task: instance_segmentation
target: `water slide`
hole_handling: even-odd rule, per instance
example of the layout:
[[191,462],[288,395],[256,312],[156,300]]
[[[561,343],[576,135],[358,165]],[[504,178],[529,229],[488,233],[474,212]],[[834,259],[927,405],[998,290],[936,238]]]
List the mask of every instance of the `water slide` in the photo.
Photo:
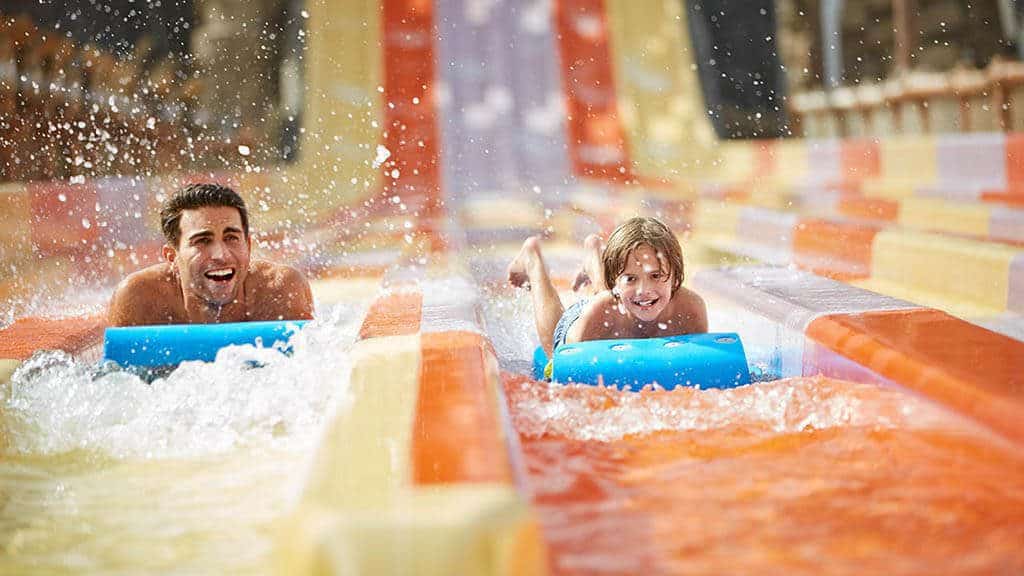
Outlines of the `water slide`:
[[[292,356],[246,346],[221,349],[214,362],[188,362],[154,383],[97,365],[111,280],[154,259],[160,241],[150,216],[166,191],[209,174],[6,185],[0,192],[0,251],[6,271],[0,358],[0,573],[117,572],[396,574],[982,573],[1024,571],[1024,430],[1020,418],[1024,364],[1024,238],[1020,238],[1020,139],[1004,134],[875,140],[718,142],[705,118],[682,5],[655,1],[478,2],[377,2],[310,3],[306,139],[298,166],[213,175],[242,191],[252,207],[260,255],[297,264],[312,278],[318,318],[292,341]],[[736,389],[627,390],[534,382],[528,369],[537,342],[528,295],[505,285],[504,270],[527,235],[542,234],[547,259],[566,303],[580,262],[582,238],[636,214],[657,215],[683,239],[687,284],[707,300],[711,329],[740,333],[759,382]]]

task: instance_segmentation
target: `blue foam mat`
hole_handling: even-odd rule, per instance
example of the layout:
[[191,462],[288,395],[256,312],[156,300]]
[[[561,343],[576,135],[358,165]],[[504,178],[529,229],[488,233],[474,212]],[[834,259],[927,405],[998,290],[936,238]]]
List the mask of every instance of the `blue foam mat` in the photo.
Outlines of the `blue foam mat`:
[[213,361],[218,351],[226,346],[250,344],[270,347],[278,343],[286,343],[291,336],[305,325],[307,321],[265,321],[259,322],[208,324],[166,325],[106,328],[104,338],[104,359],[126,367],[131,366],[143,367],[170,366],[189,360]]
[[[636,390],[655,382],[663,388],[670,389],[679,386],[698,386],[702,388],[730,388],[751,383],[750,374],[742,342],[736,333],[706,333],[661,338],[588,341],[563,345],[555,350],[552,381],[567,383],[603,384]],[[542,349],[538,349],[534,358],[534,377],[542,380],[547,358]]]

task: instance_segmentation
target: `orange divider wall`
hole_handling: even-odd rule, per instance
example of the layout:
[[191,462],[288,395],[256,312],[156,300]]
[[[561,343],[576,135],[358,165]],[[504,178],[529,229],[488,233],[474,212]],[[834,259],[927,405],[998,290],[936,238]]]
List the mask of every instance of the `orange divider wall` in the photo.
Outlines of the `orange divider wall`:
[[420,385],[413,443],[413,482],[419,484],[481,482],[512,483],[512,473],[497,408],[496,388],[499,378],[489,343],[481,334],[457,331],[423,334]]
[[899,215],[899,202],[887,199],[866,197],[847,196],[839,199],[838,212],[846,217],[892,222],[896,221]]
[[418,291],[394,291],[375,300],[368,311],[360,330],[359,339],[365,339],[387,336],[409,335],[419,333],[422,313],[422,294]]
[[831,221],[822,219],[806,219],[801,221],[794,227],[793,236],[794,255],[797,264],[836,279],[864,278],[870,275],[872,243],[879,228],[869,225]]
[[1005,164],[1007,184],[1012,188],[1016,185],[1024,184],[1024,133],[1013,133],[1007,135],[1005,141],[1006,155]]
[[884,311],[826,316],[814,320],[806,330],[807,337],[873,371],[884,378],[922,394],[960,413],[974,418],[1014,441],[1024,444],[1024,399],[1020,393],[1024,386],[1024,343],[955,318],[938,310],[919,309],[907,311]]
[[856,180],[878,176],[881,172],[881,160],[878,140],[860,139],[842,141],[841,147],[841,163],[845,179],[852,179]]

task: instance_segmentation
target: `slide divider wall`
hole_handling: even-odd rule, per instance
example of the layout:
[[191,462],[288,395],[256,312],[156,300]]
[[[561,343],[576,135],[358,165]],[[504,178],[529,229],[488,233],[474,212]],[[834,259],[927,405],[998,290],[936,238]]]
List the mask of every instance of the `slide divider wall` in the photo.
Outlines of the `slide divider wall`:
[[713,294],[739,309],[740,327],[751,363],[768,365],[783,377],[823,375],[858,382],[896,386],[918,393],[1018,444],[1024,444],[1024,421],[1019,416],[1024,407],[1020,391],[1024,385],[1024,343],[940,312],[801,271],[769,267],[748,267],[698,272],[693,281],[697,290]]
[[355,347],[347,403],[339,408],[318,449],[296,514],[283,526],[278,559],[281,573],[375,574],[543,574],[548,568],[539,527],[518,484],[521,474],[515,433],[509,425],[496,357],[483,329],[478,289],[456,270],[457,262],[389,275],[367,315]]

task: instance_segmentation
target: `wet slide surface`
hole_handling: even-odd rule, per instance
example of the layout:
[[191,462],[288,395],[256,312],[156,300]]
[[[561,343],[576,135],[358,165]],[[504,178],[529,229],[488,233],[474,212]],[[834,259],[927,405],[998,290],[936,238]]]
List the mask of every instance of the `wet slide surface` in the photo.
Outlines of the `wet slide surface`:
[[545,386],[506,374],[505,384],[528,470],[528,487],[543,525],[554,574],[694,574],[757,573],[802,574],[971,574],[1018,573],[1024,569],[1024,457],[967,424],[899,391],[821,378],[793,379],[722,391],[646,392],[639,396],[597,388]]

